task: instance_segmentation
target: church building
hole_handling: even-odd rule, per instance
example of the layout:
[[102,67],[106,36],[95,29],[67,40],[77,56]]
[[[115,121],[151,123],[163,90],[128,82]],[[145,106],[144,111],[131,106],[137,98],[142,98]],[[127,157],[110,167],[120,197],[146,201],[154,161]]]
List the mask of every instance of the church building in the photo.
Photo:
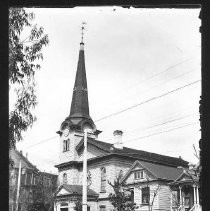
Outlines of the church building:
[[88,178],[87,199],[88,211],[110,211],[114,208],[108,200],[108,194],[114,191],[107,181],[113,182],[120,173],[123,174],[123,180],[127,182],[128,186],[133,189],[133,200],[138,205],[136,210],[148,210],[148,203],[150,203],[150,195],[157,185],[162,187],[158,195],[154,200],[155,210],[171,210],[170,196],[171,192],[168,184],[176,180],[182,172],[182,168],[188,168],[188,163],[180,158],[171,157],[125,147],[124,148],[122,138],[123,132],[119,130],[113,131],[114,143],[112,144],[100,141],[99,135],[102,131],[98,130],[89,112],[88,94],[84,50],[84,44],[83,41],[80,43],[79,56],[70,112],[66,119],[62,122],[58,134],[60,135],[59,162],[56,166],[59,174],[59,186],[55,194],[54,211],[73,211],[78,201],[82,201],[83,161],[84,137],[84,128],[91,128],[93,132],[88,136],[87,143],[87,166]]

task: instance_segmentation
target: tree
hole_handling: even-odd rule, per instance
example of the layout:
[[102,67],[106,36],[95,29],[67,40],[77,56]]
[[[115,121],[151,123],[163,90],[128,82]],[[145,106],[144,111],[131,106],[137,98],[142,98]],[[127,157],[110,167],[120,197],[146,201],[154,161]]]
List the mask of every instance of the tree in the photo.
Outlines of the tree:
[[77,211],[82,211],[82,203],[81,199],[77,199],[75,202],[75,205],[74,210]]
[[[9,123],[9,148],[15,148],[17,142],[22,140],[22,132],[27,130],[36,121],[36,117],[32,114],[32,110],[37,104],[37,99],[35,91],[35,73],[40,67],[39,60],[43,60],[42,48],[49,43],[48,35],[44,34],[44,29],[41,27],[37,27],[37,25],[31,25],[35,17],[34,13],[27,13],[24,9],[20,8],[10,8],[9,11],[9,88],[10,92],[15,91],[16,97],[13,109],[10,104]],[[28,32],[27,36],[23,39],[22,37],[25,32]]]
[[[108,197],[109,200],[114,207],[118,211],[131,211],[135,209],[135,203],[132,202],[131,199],[131,190],[125,188],[123,183],[121,183],[122,176],[121,172],[115,179],[113,184],[109,181],[108,180],[108,184],[111,185],[114,191],[114,193],[110,193]],[[128,194],[129,192],[130,194]]]
[[[152,211],[153,209],[153,207],[155,199],[157,196],[161,188],[161,187],[158,183],[156,187],[151,193],[149,190],[149,194],[148,207],[148,211]],[[149,187],[150,180],[148,176],[146,174],[145,180],[146,178],[146,185],[145,187],[149,188],[150,186]],[[140,189],[141,189],[141,186],[135,186]]]
[[49,185],[46,184],[45,176],[43,172],[37,172],[35,176],[38,180],[38,182],[33,186],[31,194],[30,201],[27,211],[53,211],[54,207],[53,208],[54,202],[54,190],[55,192],[57,178],[51,177],[51,185],[47,184]]

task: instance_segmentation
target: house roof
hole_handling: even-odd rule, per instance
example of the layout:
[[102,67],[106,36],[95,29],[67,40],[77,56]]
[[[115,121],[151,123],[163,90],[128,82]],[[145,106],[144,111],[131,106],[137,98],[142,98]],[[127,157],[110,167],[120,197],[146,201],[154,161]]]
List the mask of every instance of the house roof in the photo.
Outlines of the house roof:
[[[67,192],[68,190],[69,194],[75,194],[82,195],[83,187],[82,185],[72,185],[64,184],[60,186],[58,191],[60,191],[63,187]],[[93,190],[89,188],[87,188],[87,195],[90,196],[98,196],[99,194]]]
[[190,184],[198,183],[199,181],[198,175],[197,177],[193,172],[189,171],[191,170],[182,169],[182,173],[176,178],[174,182],[170,183],[171,185],[175,185],[185,183],[192,183]]
[[[140,160],[148,161],[158,163],[167,165],[172,166],[182,166],[186,167],[188,166],[188,162],[183,160],[184,159],[172,157],[158,154],[140,150],[133,149],[131,148],[123,147],[123,149],[120,149],[114,148],[113,144],[100,141],[92,138],[88,138],[88,143],[93,145],[101,149],[105,152],[109,154],[116,154],[131,157]],[[76,147],[77,150],[81,150],[84,145],[84,138],[83,138]]]
[[175,180],[182,172],[183,170],[179,168],[168,166],[163,165],[159,164],[152,163],[148,162],[140,161],[140,163],[144,166],[159,179]]
[[139,164],[141,166],[147,171],[148,171],[157,179],[171,180],[175,180],[182,172],[183,170],[179,168],[175,167],[168,166],[155,163],[148,162],[142,161],[137,161],[139,160],[135,161],[131,168],[129,170],[126,174],[122,179],[122,182],[125,182],[128,177],[131,173],[135,166]]
[[37,171],[39,170],[24,156],[23,156],[22,152],[17,151],[19,150],[11,149],[9,153],[9,154],[11,158],[14,162],[14,168],[19,168],[19,164],[21,159],[21,167],[24,168]]

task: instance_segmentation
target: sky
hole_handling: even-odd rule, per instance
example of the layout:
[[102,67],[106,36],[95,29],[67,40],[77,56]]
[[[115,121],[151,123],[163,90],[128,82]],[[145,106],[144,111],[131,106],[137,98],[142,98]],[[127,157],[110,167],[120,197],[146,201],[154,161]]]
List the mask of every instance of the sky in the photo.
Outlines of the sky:
[[[24,155],[28,152],[28,159],[42,171],[57,173],[57,169],[53,166],[59,163],[59,137],[56,133],[59,129],[61,124],[69,114],[79,52],[79,44],[81,40],[81,22],[87,22],[84,38],[85,48],[85,58],[89,100],[90,115],[95,122],[97,129],[103,131],[99,136],[99,140],[113,143],[113,130],[122,130],[124,146],[175,157],[181,156],[183,159],[193,163],[197,163],[197,159],[194,155],[193,143],[198,150],[198,143],[200,138],[199,109],[199,101],[201,93],[201,36],[199,32],[200,22],[199,15],[200,9],[141,9],[113,7],[77,7],[75,8],[30,8],[26,9],[35,13],[35,23],[44,28],[44,32],[48,34],[50,42],[48,46],[43,49],[43,59],[40,70],[36,74],[36,92],[38,100],[38,104],[34,111],[37,119],[32,128],[23,133],[23,141],[17,144],[17,149],[22,150]],[[14,93],[10,93],[10,103],[15,98]]]

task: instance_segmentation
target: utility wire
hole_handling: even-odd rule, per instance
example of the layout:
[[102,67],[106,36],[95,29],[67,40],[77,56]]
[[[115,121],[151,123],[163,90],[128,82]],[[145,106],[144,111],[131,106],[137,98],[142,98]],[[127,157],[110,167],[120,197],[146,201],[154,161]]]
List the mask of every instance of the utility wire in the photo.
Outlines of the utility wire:
[[59,137],[60,136],[54,136],[52,137],[51,137],[47,139],[45,139],[35,144],[31,145],[25,148],[28,149],[30,148],[38,145],[48,141]]
[[[143,97],[145,94],[146,93],[152,91],[153,89],[168,83],[171,82],[171,81],[181,77],[187,74],[194,72],[197,68],[193,68],[192,70],[184,73],[173,78],[170,78],[172,79],[165,81],[167,82],[162,82],[151,87],[149,89],[143,90],[139,93],[132,95],[127,96],[123,98],[124,99],[120,101],[120,102],[124,101],[129,98],[134,97],[142,93],[144,93]],[[113,104],[114,103],[110,104],[113,105]]]
[[[158,96],[154,97],[142,102],[127,108],[113,114],[109,115],[106,116],[102,118],[95,121],[96,122],[98,122],[104,119],[107,119],[108,118],[124,112],[131,109],[144,104],[156,99],[163,97],[174,92],[184,88],[188,86],[190,86],[200,81],[201,80],[196,80],[198,81],[195,81],[191,83],[185,85],[181,87],[178,87],[178,88],[163,94]],[[55,136],[48,138],[28,147],[25,148],[28,149],[32,147],[36,146],[42,143],[46,142],[55,138],[60,137],[58,136]]]
[[[184,119],[190,116],[193,116],[195,113],[194,114],[186,115],[179,118],[174,119],[170,120],[157,124],[155,124],[155,125],[143,128],[142,132],[143,131],[144,131],[155,127],[163,125],[176,121]],[[140,128],[136,128],[138,129],[131,130],[127,132],[125,136],[127,136],[127,134],[129,134],[134,131],[142,129]]]
[[159,132],[155,133],[145,136],[137,137],[137,138],[126,141],[123,143],[126,143],[138,140],[147,138],[153,136],[164,133],[179,129],[193,125],[197,124],[200,122],[196,122],[188,124],[178,127],[172,129]]
[[167,95],[175,92],[182,89],[195,84],[201,81],[202,80],[199,80],[192,82],[181,87],[179,87],[175,89],[170,91],[163,94],[149,99],[140,103],[139,103],[127,108],[112,114],[108,115],[97,120],[94,122],[98,122],[100,121],[108,118],[119,114],[132,109],[136,107],[147,103],[156,99],[163,97]]
[[[190,58],[189,58],[180,62],[177,63],[171,66],[170,66],[164,70],[160,72],[156,73],[158,74],[151,75],[151,76],[147,78],[142,80],[136,84],[127,88],[127,90],[139,85],[141,83],[147,82],[146,81],[151,79],[157,76],[170,70],[170,69],[174,69],[173,68],[182,64],[190,60],[192,60],[193,57],[192,57]],[[121,91],[120,93],[122,93]]]
[[[123,137],[130,135],[130,133],[134,134],[136,134],[132,132],[137,131],[141,129],[141,132],[155,127],[163,125],[176,121],[181,120],[190,116],[192,116],[196,114],[197,113],[193,113],[193,114],[186,115],[178,118],[166,121],[161,123],[146,127],[142,128],[136,128],[138,129],[131,130],[127,132],[126,133]],[[102,141],[106,141],[113,140],[113,136],[112,138],[109,138]]]
[[[113,114],[109,115],[106,116],[102,118],[95,121],[96,122],[98,122],[104,119],[107,119],[108,118],[124,112],[131,109],[146,103],[151,101],[165,96],[169,94],[184,88],[188,86],[192,85],[200,81],[201,80],[196,80],[198,81],[195,81],[191,83],[185,85],[181,87],[179,87],[176,89],[163,94],[149,99],[140,103],[127,108]],[[47,139],[41,141],[37,143],[26,148],[27,149],[31,148],[32,147],[36,146],[42,143],[46,142],[55,138],[60,137],[58,136],[53,136],[55,137],[51,137]]]
[[[164,133],[169,132],[171,131],[180,129],[186,127],[200,123],[198,122],[193,122],[195,123],[186,124],[178,127],[163,131],[159,132],[153,133],[149,135],[138,137],[134,139],[131,139],[127,141],[124,141],[124,143],[126,143],[134,141],[143,139],[148,138],[152,136],[153,136]],[[44,159],[40,159],[42,160],[46,160],[47,163],[51,163],[56,164],[58,163],[54,160]],[[66,159],[67,157],[67,161],[69,158],[64,154],[63,154]],[[39,143],[41,143],[40,141]]]

